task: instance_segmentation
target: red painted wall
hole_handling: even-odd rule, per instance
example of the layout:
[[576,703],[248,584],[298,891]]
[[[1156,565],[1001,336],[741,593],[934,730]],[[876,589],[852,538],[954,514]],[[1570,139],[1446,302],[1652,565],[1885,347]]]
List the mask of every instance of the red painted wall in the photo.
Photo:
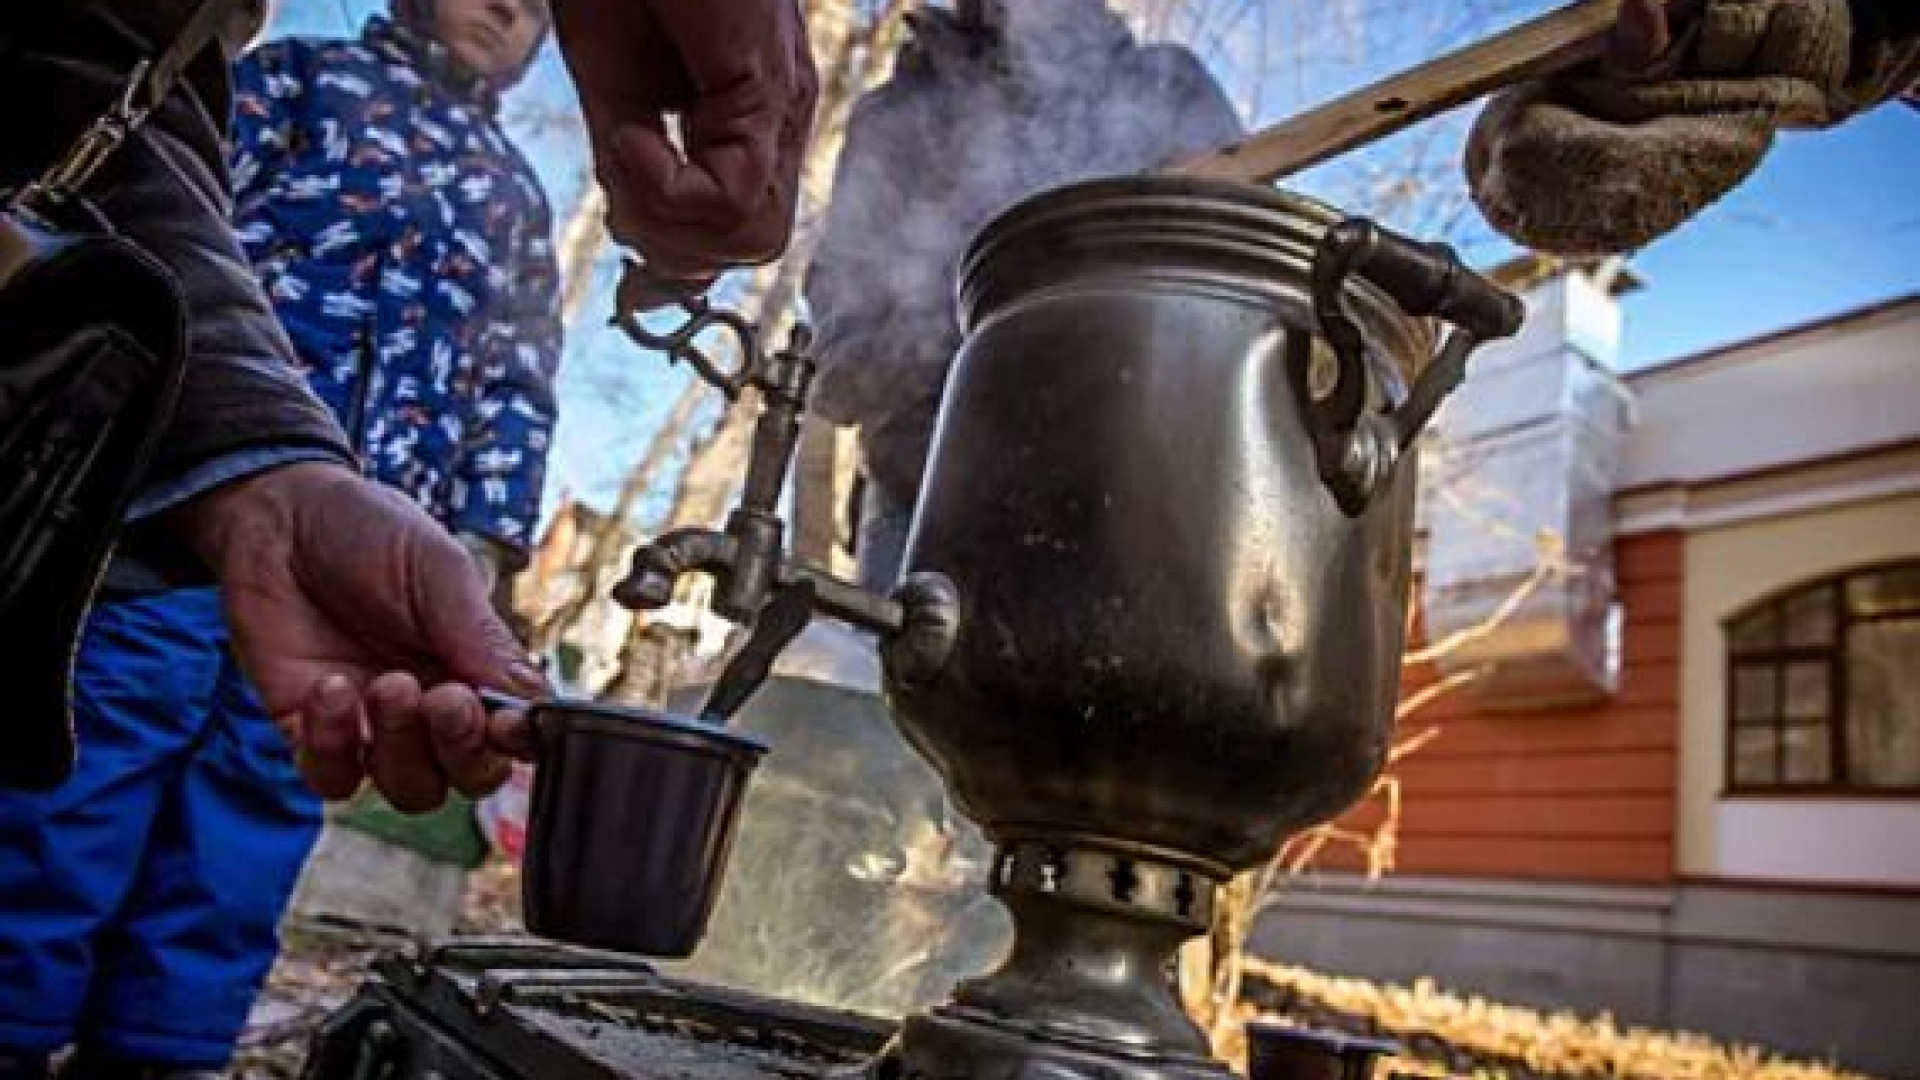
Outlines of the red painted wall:
[[[1436,725],[1441,733],[1392,770],[1402,783],[1402,809],[1394,872],[1406,874],[1503,877],[1618,883],[1653,883],[1673,880],[1676,806],[1682,536],[1675,532],[1621,538],[1616,544],[1618,584],[1625,611],[1623,670],[1619,695],[1610,701],[1588,706],[1517,713],[1481,712],[1467,688],[1442,697],[1405,720],[1402,737]],[[1380,820],[1385,804],[1373,798],[1342,820],[1363,829]],[[1353,849],[1337,844],[1321,862],[1329,868],[1356,869],[1365,863]],[[1435,676],[1431,670],[1412,669],[1405,680],[1409,693]]]

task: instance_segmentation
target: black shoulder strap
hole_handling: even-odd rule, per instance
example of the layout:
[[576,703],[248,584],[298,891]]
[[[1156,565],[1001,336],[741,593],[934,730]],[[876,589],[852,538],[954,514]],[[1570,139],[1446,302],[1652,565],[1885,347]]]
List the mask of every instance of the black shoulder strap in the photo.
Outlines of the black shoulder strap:
[[8,209],[48,215],[72,199],[113,153],[146,122],[152,113],[165,103],[189,65],[207,48],[216,44],[222,26],[245,6],[249,0],[201,0],[165,49],[156,56],[140,62],[129,75],[120,97],[90,124],[70,148],[39,179],[20,188],[8,202]]

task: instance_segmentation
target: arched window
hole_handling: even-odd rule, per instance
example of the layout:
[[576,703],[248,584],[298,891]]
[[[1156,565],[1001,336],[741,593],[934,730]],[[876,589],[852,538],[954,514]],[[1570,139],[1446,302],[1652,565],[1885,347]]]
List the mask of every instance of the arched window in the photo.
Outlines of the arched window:
[[1799,791],[1920,793],[1920,561],[1857,570],[1809,584],[1750,608],[1725,624],[1728,664],[1728,790],[1734,792]]

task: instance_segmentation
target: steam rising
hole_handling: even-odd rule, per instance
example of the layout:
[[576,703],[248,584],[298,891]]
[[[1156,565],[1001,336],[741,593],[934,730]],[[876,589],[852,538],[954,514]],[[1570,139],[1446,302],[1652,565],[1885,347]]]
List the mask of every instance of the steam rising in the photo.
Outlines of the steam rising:
[[892,80],[856,105],[824,231],[805,286],[822,364],[814,402],[830,420],[859,425],[865,470],[887,504],[913,506],[948,365],[961,340],[954,303],[958,264],[973,235],[996,214],[1045,189],[1098,176],[1142,172],[1180,154],[1213,147],[1239,136],[1242,127],[1225,95],[1192,53],[1172,46],[1141,46],[1101,0],[984,0],[989,32],[966,27],[947,11],[923,8]]

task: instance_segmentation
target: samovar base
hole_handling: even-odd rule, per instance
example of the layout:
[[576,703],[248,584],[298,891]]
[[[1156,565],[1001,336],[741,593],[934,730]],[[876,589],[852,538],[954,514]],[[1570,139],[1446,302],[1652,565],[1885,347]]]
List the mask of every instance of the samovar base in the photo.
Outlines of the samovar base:
[[996,971],[961,984],[952,1002],[906,1020],[897,1039],[867,1073],[876,1080],[1224,1080],[1234,1075],[1212,1056],[1206,1039],[1180,1006],[1170,970],[1178,947],[1210,924],[1218,877],[1189,860],[1119,841],[1080,837],[1034,836],[1011,839],[1002,836],[995,863],[993,892],[1013,917],[1014,939],[1008,957]]
[[905,1020],[898,1041],[866,1074],[874,1080],[1234,1080],[1230,1069],[1209,1056],[1145,1052],[1121,1044],[997,1017],[956,1006],[943,1006]]

